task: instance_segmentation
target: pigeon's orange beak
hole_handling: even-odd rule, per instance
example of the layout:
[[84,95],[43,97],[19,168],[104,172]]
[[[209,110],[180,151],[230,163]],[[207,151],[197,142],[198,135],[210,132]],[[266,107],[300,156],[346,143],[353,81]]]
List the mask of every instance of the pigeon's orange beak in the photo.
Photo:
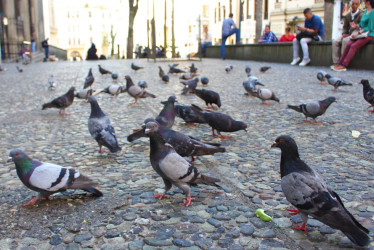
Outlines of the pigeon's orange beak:
[[274,142],[271,146],[271,148],[277,147],[278,143],[276,142]]

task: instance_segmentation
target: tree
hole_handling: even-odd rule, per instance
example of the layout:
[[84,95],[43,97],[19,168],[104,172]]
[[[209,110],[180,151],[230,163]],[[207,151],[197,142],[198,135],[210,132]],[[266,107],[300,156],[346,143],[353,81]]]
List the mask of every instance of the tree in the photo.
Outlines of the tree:
[[[114,35],[113,30],[113,24],[111,27],[110,38],[111,36],[111,46],[112,44],[111,49],[111,54],[113,57],[114,53],[114,46],[115,38],[117,34],[116,32]],[[118,55],[119,57],[119,54]]]
[[260,40],[262,33],[262,21],[263,15],[262,17],[263,1],[261,0],[255,0],[255,11],[256,29],[256,34],[255,41],[258,42],[256,41]]
[[331,40],[332,38],[332,30],[334,11],[334,0],[325,0],[324,7],[324,33],[325,31],[324,38],[326,40]]
[[[134,30],[133,31],[134,21],[138,8],[138,6],[139,0],[129,0],[129,24],[128,29],[127,48],[127,58],[132,60],[133,56]],[[135,6],[134,4],[135,2]]]

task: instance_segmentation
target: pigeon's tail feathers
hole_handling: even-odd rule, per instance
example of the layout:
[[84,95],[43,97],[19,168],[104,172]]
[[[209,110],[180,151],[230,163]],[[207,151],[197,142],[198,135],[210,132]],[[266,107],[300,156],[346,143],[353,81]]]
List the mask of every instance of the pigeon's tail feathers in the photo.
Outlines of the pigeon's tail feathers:
[[221,105],[221,101],[220,98],[218,98],[217,103],[216,103],[218,107],[221,107],[222,103]]
[[302,112],[300,105],[287,105],[288,107],[289,108],[294,110],[298,112]]
[[156,98],[156,96],[155,95],[148,92],[144,91],[144,96],[147,97]]
[[56,107],[55,106],[51,101],[50,103],[46,103],[42,105],[42,110],[46,110],[45,109]]
[[71,189],[85,189],[94,186],[96,186],[96,183],[94,181],[87,177],[82,175],[79,175],[68,188]]
[[109,87],[107,87],[105,88],[98,93],[109,93]]
[[348,231],[350,232],[343,232],[352,242],[359,246],[367,246],[370,242],[371,239],[370,238],[367,232],[365,232],[359,228],[355,227],[353,227]]
[[117,143],[116,145],[109,147],[109,149],[111,153],[115,153],[121,151],[122,149]]
[[198,184],[202,184],[215,186],[219,187],[220,186],[216,183],[221,181],[220,180],[220,179],[208,176],[201,174],[200,175],[196,180],[195,183]]
[[348,83],[343,81],[339,84],[342,86],[352,86],[353,84],[352,83]]
[[103,193],[97,189],[93,187],[88,187],[84,189],[82,189],[88,192],[93,194],[95,196],[99,197],[103,196]]
[[271,99],[279,103],[280,102],[279,98],[274,95],[274,92]]

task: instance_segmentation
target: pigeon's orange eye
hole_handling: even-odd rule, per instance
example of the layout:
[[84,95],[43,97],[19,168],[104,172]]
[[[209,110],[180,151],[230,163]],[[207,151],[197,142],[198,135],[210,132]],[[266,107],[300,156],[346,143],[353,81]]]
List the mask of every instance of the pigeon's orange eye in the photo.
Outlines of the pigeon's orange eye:
[[286,141],[284,139],[279,139],[281,140],[278,142],[283,143]]
[[19,156],[19,153],[15,153],[15,157]]
[[152,129],[155,129],[157,127],[154,125],[153,124]]

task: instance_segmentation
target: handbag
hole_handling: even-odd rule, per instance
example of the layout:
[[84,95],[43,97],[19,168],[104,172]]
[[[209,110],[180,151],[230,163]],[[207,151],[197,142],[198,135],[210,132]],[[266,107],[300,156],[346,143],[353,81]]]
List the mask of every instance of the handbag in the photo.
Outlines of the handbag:
[[299,41],[303,38],[311,38],[315,41],[319,41],[320,39],[317,33],[312,33],[304,30],[302,31],[296,35],[296,39]]
[[357,34],[360,32],[358,31],[354,31],[349,38],[352,40],[356,40],[364,38],[367,38],[369,33],[369,31],[365,32],[364,32],[360,34],[355,37],[352,37],[352,35]]

